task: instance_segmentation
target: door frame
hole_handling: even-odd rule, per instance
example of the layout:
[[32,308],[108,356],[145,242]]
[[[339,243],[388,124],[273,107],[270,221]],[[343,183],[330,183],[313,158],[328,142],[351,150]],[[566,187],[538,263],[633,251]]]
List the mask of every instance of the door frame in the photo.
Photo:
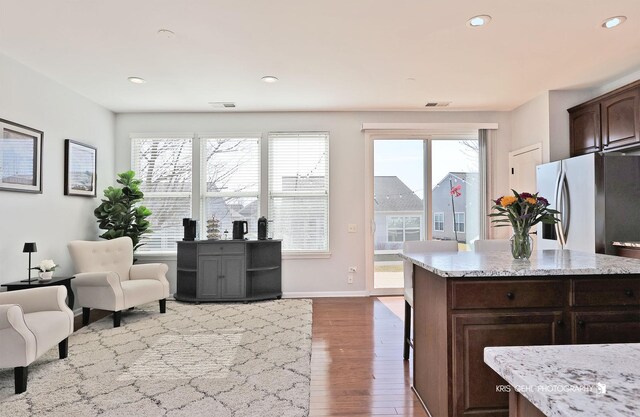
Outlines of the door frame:
[[[426,144],[424,148],[424,166],[430,166],[431,148],[431,141],[440,137],[453,136],[458,140],[462,136],[473,135],[477,136],[480,129],[497,129],[497,124],[489,123],[434,123],[406,124],[419,129],[407,129],[399,128],[404,124],[377,124],[363,124],[365,156],[364,172],[365,188],[365,211],[364,216],[365,232],[365,278],[367,294],[371,296],[384,295],[403,295],[404,288],[388,289],[374,289],[374,244],[375,236],[374,207],[373,203],[374,197],[374,140],[424,140]],[[425,239],[430,239],[432,235],[432,222],[428,215],[431,211],[431,200],[428,196],[427,190],[431,190],[432,180],[431,169],[425,169]]]
[[509,185],[510,189],[514,188],[512,184],[514,163],[513,161],[516,156],[530,152],[537,151],[541,163],[546,163],[543,159],[542,147],[542,143],[538,142],[538,143],[515,150],[509,152],[508,156],[509,176]]

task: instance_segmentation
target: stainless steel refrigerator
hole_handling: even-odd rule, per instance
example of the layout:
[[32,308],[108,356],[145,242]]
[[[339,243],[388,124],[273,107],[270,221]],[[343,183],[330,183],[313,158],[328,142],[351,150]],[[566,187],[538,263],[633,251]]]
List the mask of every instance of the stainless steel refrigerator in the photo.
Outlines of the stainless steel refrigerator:
[[640,241],[640,156],[614,153],[594,153],[537,166],[537,189],[539,195],[548,199],[551,207],[561,211],[560,223],[553,225],[537,225],[537,249],[566,249],[596,253],[615,254],[612,241]]

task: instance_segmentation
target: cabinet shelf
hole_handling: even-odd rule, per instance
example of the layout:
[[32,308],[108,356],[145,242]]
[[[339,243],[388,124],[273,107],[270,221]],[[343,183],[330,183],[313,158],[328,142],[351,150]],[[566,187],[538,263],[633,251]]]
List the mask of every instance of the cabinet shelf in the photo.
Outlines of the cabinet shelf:
[[246,271],[249,272],[269,271],[276,270],[280,268],[279,264],[274,266],[257,267],[251,268],[247,268]]

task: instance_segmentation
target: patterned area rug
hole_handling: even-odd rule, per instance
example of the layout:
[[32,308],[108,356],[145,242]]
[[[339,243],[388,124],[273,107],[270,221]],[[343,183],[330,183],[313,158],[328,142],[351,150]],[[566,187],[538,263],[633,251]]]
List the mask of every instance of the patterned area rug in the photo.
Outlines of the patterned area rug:
[[70,337],[68,359],[58,360],[57,348],[52,349],[29,367],[28,392],[14,396],[13,369],[0,369],[0,415],[13,416],[147,416],[284,417],[307,416],[309,412],[312,306],[311,300],[278,300],[248,304],[185,304],[168,301],[166,314],[159,314],[157,303],[146,305],[123,313],[121,327],[114,330],[110,316],[81,329]]

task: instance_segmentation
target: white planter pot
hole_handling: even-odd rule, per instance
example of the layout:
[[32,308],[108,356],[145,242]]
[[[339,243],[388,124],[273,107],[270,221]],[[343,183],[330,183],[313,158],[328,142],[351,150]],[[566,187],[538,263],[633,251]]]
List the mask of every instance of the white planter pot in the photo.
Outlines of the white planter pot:
[[43,280],[51,280],[53,275],[53,271],[49,271],[45,272],[40,272],[39,275],[40,279]]

